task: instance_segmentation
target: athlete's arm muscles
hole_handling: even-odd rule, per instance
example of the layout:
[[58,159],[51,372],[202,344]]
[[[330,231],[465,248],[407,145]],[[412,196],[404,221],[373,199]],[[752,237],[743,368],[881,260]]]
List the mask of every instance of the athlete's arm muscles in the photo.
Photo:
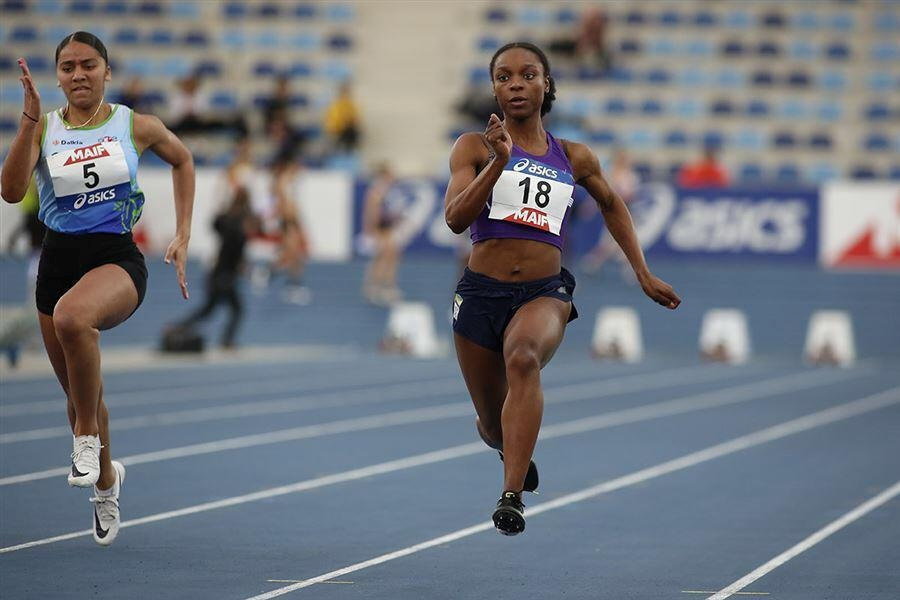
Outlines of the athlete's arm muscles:
[[179,283],[184,299],[188,298],[187,285],[185,273],[185,264],[190,236],[195,187],[195,175],[192,155],[184,145],[157,117],[150,115],[142,115],[135,113],[133,117],[133,133],[138,152],[149,149],[172,166],[173,187],[176,216],[176,233],[166,252],[165,263],[174,261]]
[[[481,212],[494,185],[502,173],[505,163],[491,156],[480,133],[466,133],[459,137],[451,151],[450,162],[451,177],[445,196],[445,220],[453,233],[461,233],[472,224]],[[487,165],[478,173],[478,167],[486,161]]]
[[565,141],[565,149],[573,169],[573,176],[577,184],[582,186],[594,199],[603,215],[607,228],[623,251],[634,271],[645,293],[656,302],[669,308],[676,308],[681,300],[670,286],[652,275],[647,265],[634,228],[630,213],[625,203],[611,187],[602,175],[598,159],[590,149],[583,144]]
[[3,163],[2,172],[0,176],[0,186],[2,186],[2,198],[9,203],[18,203],[24,198],[31,180],[32,174],[40,156],[40,142],[44,126],[45,117],[41,116],[37,124],[22,116],[22,122]]

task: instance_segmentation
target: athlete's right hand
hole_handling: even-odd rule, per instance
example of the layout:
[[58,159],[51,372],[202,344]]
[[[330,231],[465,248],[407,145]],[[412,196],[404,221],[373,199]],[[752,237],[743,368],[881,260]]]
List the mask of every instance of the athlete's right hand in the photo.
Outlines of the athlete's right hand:
[[24,90],[24,99],[23,110],[31,119],[39,121],[41,117],[41,106],[39,94],[35,86],[26,62],[24,58],[18,58],[18,64],[22,72],[22,77],[20,77]]
[[496,158],[504,164],[509,160],[512,150],[512,142],[511,137],[505,127],[504,123],[496,115],[492,113],[484,133],[485,138],[494,152]]

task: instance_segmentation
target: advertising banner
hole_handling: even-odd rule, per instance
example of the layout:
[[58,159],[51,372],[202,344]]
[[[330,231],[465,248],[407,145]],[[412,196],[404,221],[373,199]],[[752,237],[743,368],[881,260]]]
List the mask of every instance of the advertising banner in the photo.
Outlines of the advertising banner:
[[824,187],[822,208],[820,261],[824,266],[845,269],[900,269],[900,185],[893,183],[869,182],[835,182]]

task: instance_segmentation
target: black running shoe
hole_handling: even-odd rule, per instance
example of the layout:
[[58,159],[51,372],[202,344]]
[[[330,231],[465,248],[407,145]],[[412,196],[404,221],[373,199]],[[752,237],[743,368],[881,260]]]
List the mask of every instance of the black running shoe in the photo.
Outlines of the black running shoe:
[[523,532],[525,528],[524,505],[522,502],[520,493],[512,491],[505,491],[497,503],[497,507],[494,512],[492,517],[495,527],[499,533],[508,536],[513,536]]
[[[534,462],[530,461],[529,467],[524,480],[523,491],[535,493],[539,483],[539,477],[537,468]],[[502,461],[504,459],[502,451],[497,451]]]

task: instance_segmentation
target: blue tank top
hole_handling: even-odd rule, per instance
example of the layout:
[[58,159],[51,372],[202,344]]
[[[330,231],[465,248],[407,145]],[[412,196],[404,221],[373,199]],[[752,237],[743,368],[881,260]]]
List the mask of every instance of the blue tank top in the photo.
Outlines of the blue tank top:
[[562,249],[565,234],[568,211],[573,202],[574,179],[570,162],[559,142],[547,132],[548,152],[542,156],[535,156],[514,145],[509,160],[494,187],[484,208],[470,227],[472,243],[495,238],[512,238],[536,240],[550,244]]
[[60,233],[125,233],[131,231],[141,214],[144,198],[136,180],[139,155],[133,139],[133,112],[127,106],[112,104],[110,116],[97,126],[67,130],[60,110],[47,113],[40,147],[41,152],[36,171],[36,178],[40,201],[39,218],[49,228]]

